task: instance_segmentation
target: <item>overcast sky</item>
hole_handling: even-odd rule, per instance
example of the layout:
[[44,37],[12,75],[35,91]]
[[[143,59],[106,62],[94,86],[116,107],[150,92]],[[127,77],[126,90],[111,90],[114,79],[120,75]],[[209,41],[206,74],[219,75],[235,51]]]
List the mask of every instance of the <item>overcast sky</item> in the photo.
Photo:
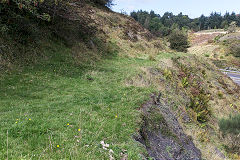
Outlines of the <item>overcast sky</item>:
[[140,9],[149,11],[152,10],[161,15],[163,15],[164,12],[169,11],[174,12],[172,13],[177,14],[181,12],[188,15],[192,18],[198,17],[202,14],[207,15],[214,11],[223,13],[223,14],[227,11],[232,12],[233,10],[236,14],[240,13],[240,0],[114,0],[114,4],[117,4],[111,8],[113,9],[113,10],[118,12],[125,11],[129,14],[131,11],[136,10],[134,11],[140,10]]

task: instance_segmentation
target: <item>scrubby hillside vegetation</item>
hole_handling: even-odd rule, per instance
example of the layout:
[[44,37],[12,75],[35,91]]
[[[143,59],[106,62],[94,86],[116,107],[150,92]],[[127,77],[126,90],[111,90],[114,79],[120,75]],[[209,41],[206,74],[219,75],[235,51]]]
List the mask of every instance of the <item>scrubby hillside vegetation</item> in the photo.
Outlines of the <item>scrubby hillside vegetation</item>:
[[[228,134],[230,129],[225,125],[229,124],[238,125],[239,102],[239,86],[219,71],[219,63],[205,56],[189,53],[178,52],[173,50],[186,51],[189,46],[187,33],[176,29],[173,33],[172,43],[168,44],[165,40],[155,36],[131,17],[113,12],[108,8],[113,1],[88,0],[76,1],[1,1],[1,10],[0,87],[0,159],[119,159],[123,160],[132,159],[196,159],[239,159],[239,137]],[[185,36],[181,44],[173,37]],[[233,118],[228,119],[231,113]],[[190,39],[195,39],[192,34]],[[171,45],[174,50],[170,49]]]
[[[16,63],[32,63],[42,56],[44,56],[40,50],[44,45],[48,44],[47,40],[59,39],[67,45],[75,45],[79,41],[89,41],[95,37],[97,31],[96,26],[90,24],[94,22],[90,17],[84,15],[91,15],[88,6],[93,5],[100,7],[112,3],[107,1],[86,1],[81,1],[2,1],[0,10],[1,12],[1,44],[1,69],[5,69],[10,67]],[[80,8],[84,8],[85,9],[80,11]]]

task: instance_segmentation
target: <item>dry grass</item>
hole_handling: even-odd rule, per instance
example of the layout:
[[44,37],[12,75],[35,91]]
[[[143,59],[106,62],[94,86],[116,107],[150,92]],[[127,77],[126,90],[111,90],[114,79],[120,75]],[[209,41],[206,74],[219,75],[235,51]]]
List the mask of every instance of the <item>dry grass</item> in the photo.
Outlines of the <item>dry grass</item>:
[[165,50],[166,48],[164,44],[162,44],[162,39],[157,39],[153,37],[149,31],[145,29],[139,24],[131,18],[127,16],[116,13],[108,12],[104,12],[101,10],[96,10],[96,13],[94,17],[95,23],[99,25],[101,30],[107,35],[109,41],[114,41],[120,49],[121,47],[121,54],[124,56],[135,57],[144,54],[152,54],[156,55],[157,54],[161,51]]

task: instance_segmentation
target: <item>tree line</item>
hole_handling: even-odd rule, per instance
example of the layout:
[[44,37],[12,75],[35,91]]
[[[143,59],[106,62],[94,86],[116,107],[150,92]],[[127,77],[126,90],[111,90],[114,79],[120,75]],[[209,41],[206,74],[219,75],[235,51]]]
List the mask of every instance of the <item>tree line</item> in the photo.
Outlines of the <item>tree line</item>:
[[165,13],[161,16],[153,11],[147,12],[148,11],[139,10],[138,12],[134,11],[130,13],[131,17],[132,17],[146,28],[148,29],[154,34],[158,36],[166,36],[170,34],[172,30],[177,29],[175,28],[197,31],[211,29],[225,29],[229,27],[232,22],[236,22],[237,26],[240,26],[240,15],[237,14],[233,12],[232,13],[226,12],[223,16],[221,13],[213,12],[208,16],[201,15],[200,17],[192,19],[187,15],[182,15],[184,14],[180,13],[177,15],[172,14],[174,13],[168,12]]

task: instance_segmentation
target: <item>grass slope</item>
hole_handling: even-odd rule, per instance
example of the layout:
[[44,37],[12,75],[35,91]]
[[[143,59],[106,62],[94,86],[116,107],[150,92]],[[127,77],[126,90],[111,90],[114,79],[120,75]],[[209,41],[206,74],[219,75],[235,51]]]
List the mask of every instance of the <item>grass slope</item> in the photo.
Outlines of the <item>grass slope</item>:
[[[50,59],[41,61],[37,64],[33,66],[27,66],[18,71],[2,75],[0,79],[0,122],[1,126],[0,135],[0,159],[40,159],[108,159],[110,156],[109,149],[113,150],[113,156],[118,159],[126,154],[129,159],[138,159],[143,148],[132,139],[132,135],[139,130],[141,119],[141,115],[138,109],[144,101],[148,99],[150,94],[155,90],[153,87],[137,87],[126,85],[126,79],[136,76],[141,71],[139,67],[148,66],[154,66],[156,62],[145,59],[115,57],[111,59],[107,59],[93,66],[80,66],[75,64],[68,49],[60,43],[52,43],[52,49],[47,49],[44,54],[51,55]],[[107,150],[103,150],[100,140],[110,145]]]

